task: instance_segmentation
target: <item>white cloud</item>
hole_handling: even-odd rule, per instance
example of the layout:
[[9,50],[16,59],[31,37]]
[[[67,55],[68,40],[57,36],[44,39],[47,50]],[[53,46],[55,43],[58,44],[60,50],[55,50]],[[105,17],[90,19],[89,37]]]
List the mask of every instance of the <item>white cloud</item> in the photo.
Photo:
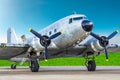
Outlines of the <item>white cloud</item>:
[[116,43],[120,44],[120,37],[116,37],[112,39],[111,38],[110,43]]
[[0,43],[6,43],[7,41],[8,40],[4,37],[0,37]]

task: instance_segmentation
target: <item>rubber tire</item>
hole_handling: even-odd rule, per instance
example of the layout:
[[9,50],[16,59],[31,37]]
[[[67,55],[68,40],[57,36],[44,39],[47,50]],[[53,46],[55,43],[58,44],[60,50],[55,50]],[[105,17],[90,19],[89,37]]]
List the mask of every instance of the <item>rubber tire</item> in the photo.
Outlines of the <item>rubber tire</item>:
[[31,64],[30,68],[32,72],[38,72],[39,70],[39,65],[37,60],[31,60]]
[[88,71],[95,71],[96,69],[96,65],[95,61],[88,61],[88,66],[87,67]]
[[11,69],[16,69],[16,64],[12,64],[11,67]]

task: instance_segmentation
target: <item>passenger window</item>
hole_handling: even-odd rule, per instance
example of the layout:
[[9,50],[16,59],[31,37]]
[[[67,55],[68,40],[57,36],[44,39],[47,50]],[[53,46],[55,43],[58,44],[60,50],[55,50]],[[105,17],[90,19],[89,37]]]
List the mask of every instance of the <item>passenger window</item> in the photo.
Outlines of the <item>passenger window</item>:
[[49,34],[50,35],[53,33],[50,31]]
[[44,34],[47,35],[47,33]]
[[54,29],[54,32],[57,32],[57,29]]
[[69,19],[69,24],[72,23],[72,18]]

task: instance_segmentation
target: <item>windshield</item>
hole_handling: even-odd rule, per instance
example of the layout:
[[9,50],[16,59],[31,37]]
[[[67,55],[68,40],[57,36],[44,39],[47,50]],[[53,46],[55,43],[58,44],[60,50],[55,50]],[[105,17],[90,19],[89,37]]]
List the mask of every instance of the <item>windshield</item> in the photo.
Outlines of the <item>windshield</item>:
[[87,19],[87,17],[83,16],[82,17],[78,17],[70,18],[69,20],[69,24],[73,22],[74,21],[82,20],[83,19]]
[[73,20],[77,20],[86,19],[86,17],[77,17],[73,18]]

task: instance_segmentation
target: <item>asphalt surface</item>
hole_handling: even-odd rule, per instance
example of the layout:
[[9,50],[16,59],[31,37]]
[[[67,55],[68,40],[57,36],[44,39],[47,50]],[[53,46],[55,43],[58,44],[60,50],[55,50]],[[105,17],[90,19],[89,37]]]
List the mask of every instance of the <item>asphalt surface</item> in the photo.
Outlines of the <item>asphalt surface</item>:
[[96,70],[97,71],[92,72],[88,72],[85,66],[60,66],[62,67],[58,66],[44,66],[40,67],[40,68],[39,72],[34,72],[34,73],[30,71],[31,70],[27,67],[18,67],[17,69],[13,70],[7,67],[0,67],[0,80],[120,80],[120,66],[100,66],[102,67],[98,66]]

